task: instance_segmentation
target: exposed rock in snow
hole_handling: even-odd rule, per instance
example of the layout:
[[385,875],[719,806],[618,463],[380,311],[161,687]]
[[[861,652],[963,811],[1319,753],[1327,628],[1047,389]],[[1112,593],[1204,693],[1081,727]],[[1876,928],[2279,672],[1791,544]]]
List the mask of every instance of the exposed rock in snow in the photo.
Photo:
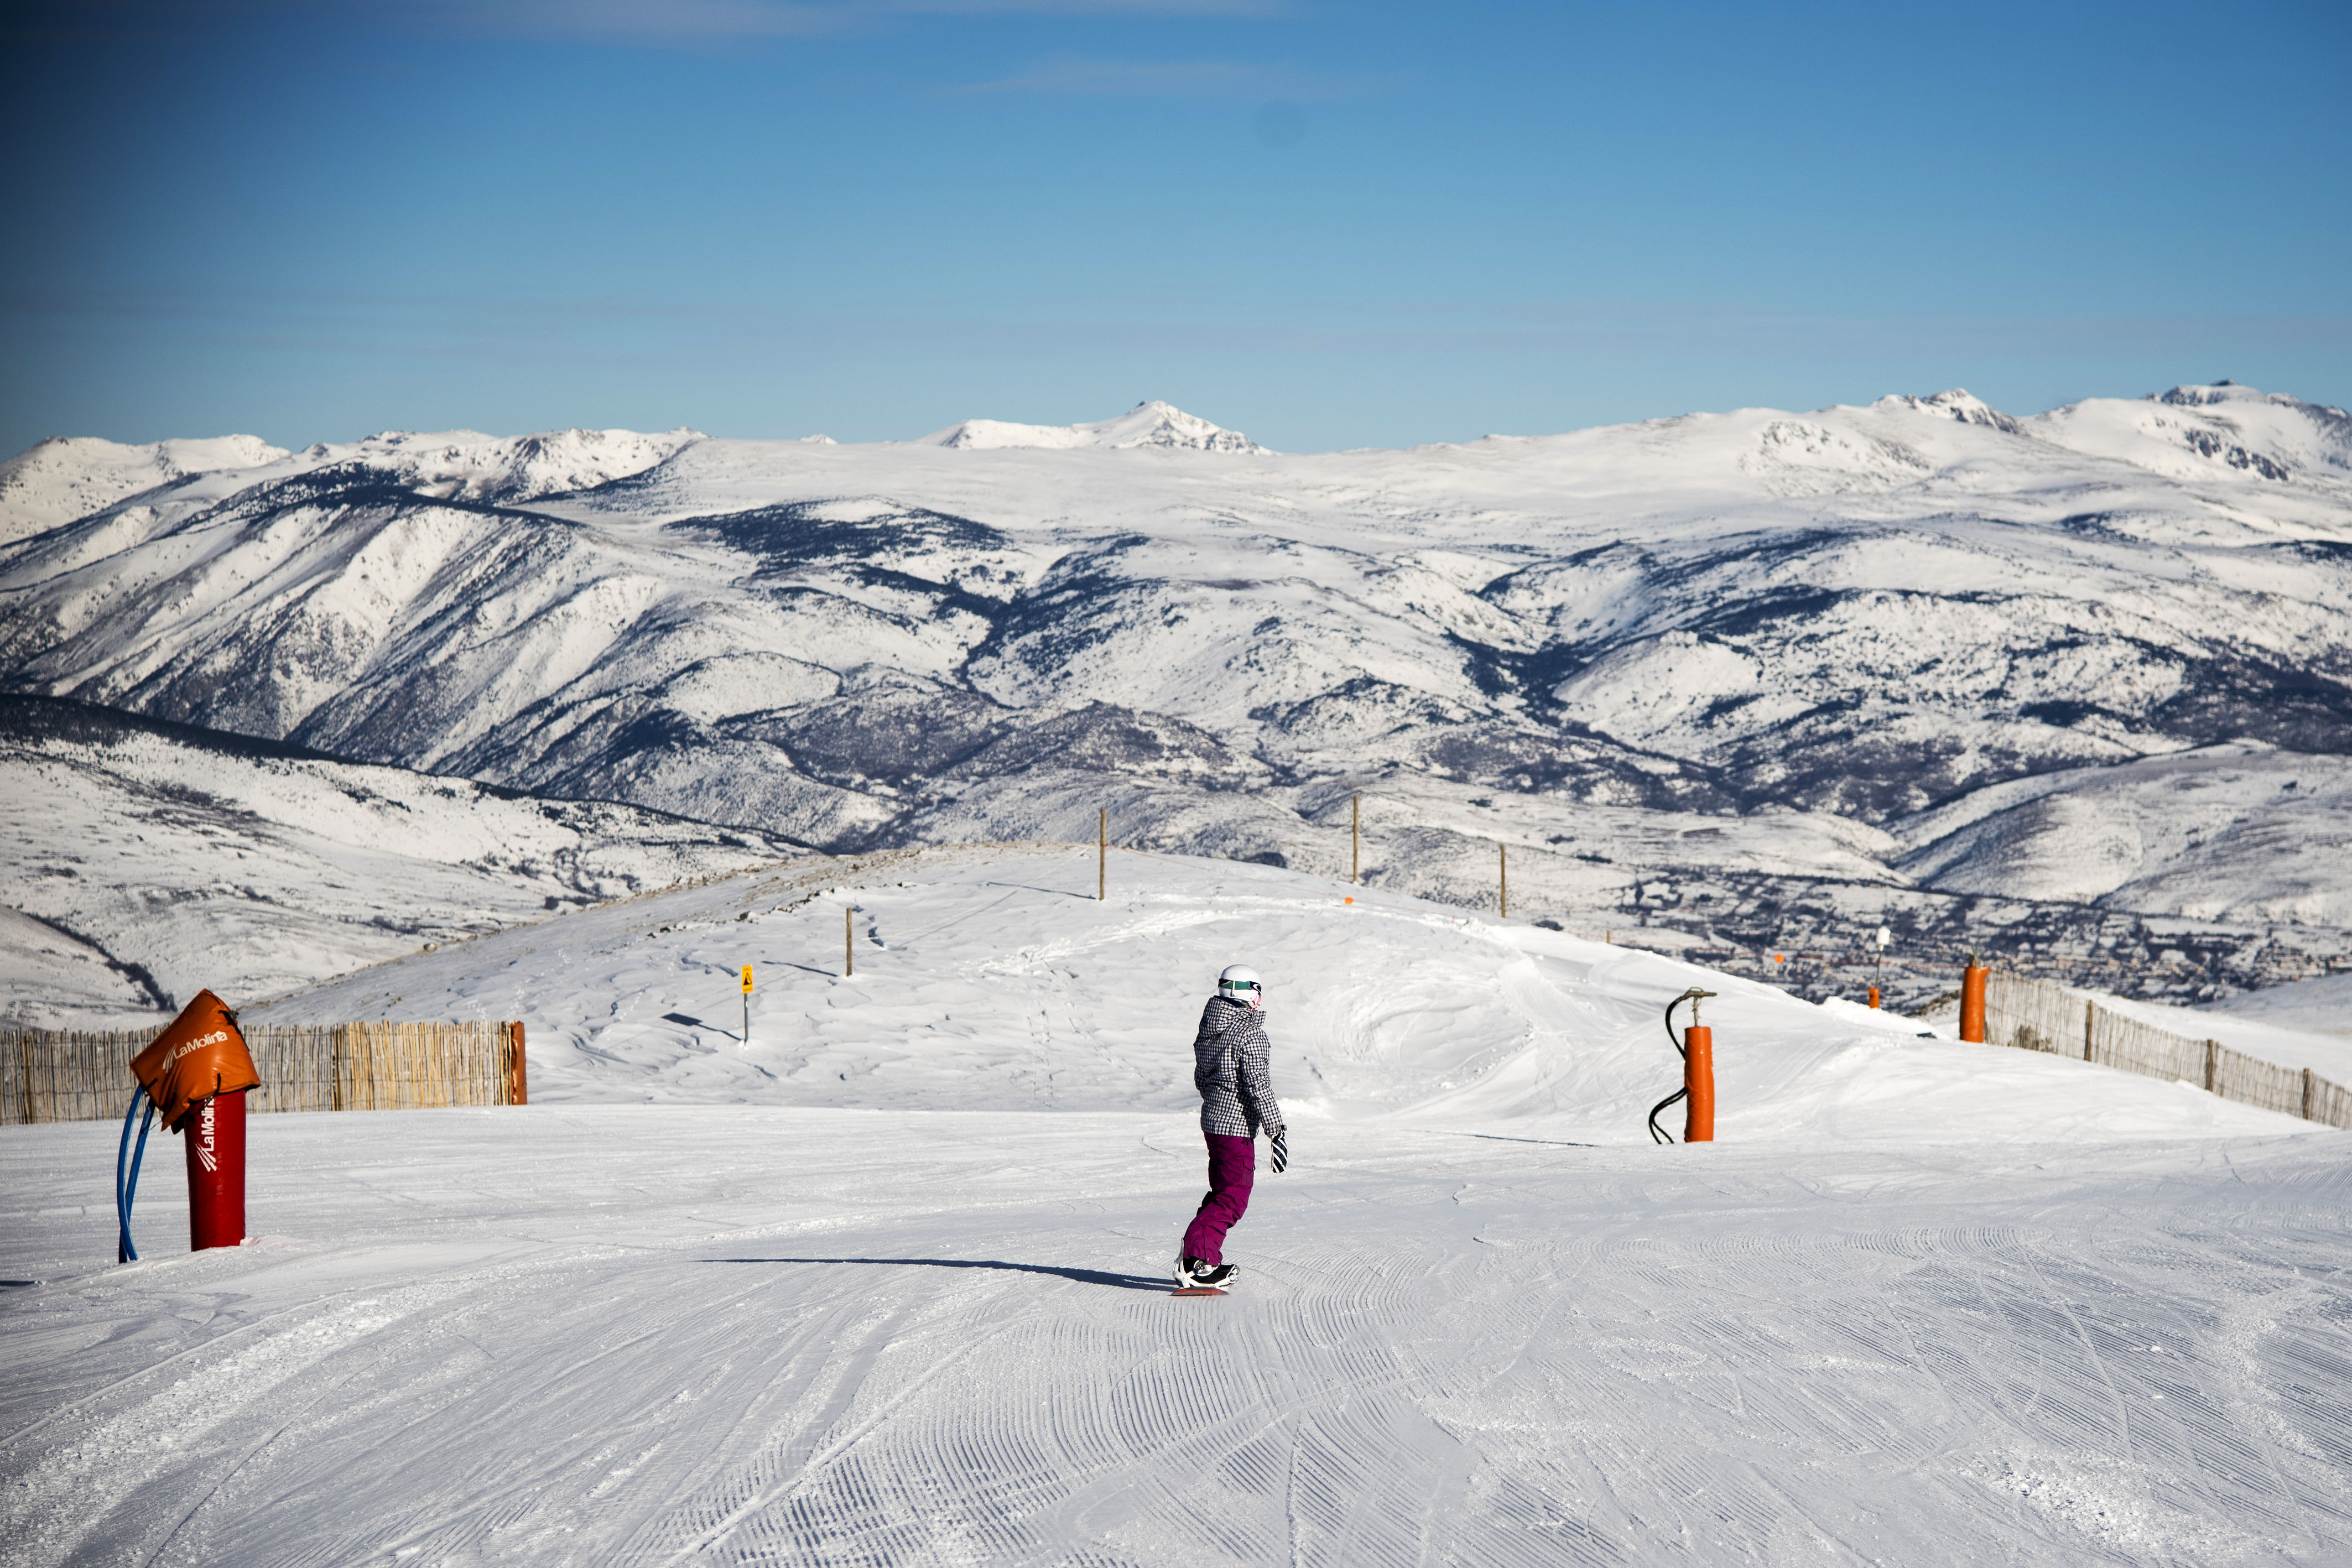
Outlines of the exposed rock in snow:
[[301,456],[311,465],[341,465],[372,470],[430,498],[511,503],[562,492],[590,488],[652,468],[702,436],[684,428],[653,435],[621,430],[574,429],[515,437],[493,437],[468,431],[432,434],[388,433],[347,444],[318,444],[305,450]]
[[2036,434],[2079,452],[2120,459],[2178,480],[2284,483],[2297,478],[2341,486],[2352,476],[2352,418],[2345,411],[2224,382],[2210,386],[2179,386],[2163,394],[2136,401],[2096,399],[2054,410],[2028,423]]

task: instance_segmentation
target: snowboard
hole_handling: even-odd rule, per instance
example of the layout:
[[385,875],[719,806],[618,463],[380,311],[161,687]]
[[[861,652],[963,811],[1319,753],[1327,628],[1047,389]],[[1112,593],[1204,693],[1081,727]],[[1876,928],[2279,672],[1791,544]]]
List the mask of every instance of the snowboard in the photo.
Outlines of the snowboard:
[[1181,1297],[1205,1296],[1223,1296],[1229,1293],[1230,1287],[1200,1285],[1173,1288],[1171,1295]]

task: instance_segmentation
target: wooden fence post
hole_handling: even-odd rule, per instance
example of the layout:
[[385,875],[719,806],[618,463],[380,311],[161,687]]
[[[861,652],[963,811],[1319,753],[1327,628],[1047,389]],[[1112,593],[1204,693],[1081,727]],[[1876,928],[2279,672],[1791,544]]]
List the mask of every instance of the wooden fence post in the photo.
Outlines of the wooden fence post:
[[525,1028],[522,1020],[513,1020],[507,1027],[509,1036],[510,1071],[509,1083],[509,1103],[516,1105],[528,1104],[527,1062],[525,1046]]
[[2094,1061],[2094,1044],[2096,1010],[2095,1002],[2085,1001],[2085,1012],[2083,1059],[2086,1063]]
[[2314,1071],[2307,1066],[2302,1071],[2302,1096],[2301,1117],[2305,1120],[2312,1120],[2314,1103]]
[[2214,1092],[2217,1074],[2218,1040],[2209,1038],[2205,1042],[2204,1076],[2203,1087],[2208,1093]]

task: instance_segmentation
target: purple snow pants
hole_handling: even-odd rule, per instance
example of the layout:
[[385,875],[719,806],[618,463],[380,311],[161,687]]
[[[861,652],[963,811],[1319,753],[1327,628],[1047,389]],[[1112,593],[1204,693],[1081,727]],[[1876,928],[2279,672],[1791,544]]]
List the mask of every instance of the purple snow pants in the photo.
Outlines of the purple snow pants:
[[1249,1202],[1255,1170],[1255,1139],[1207,1134],[1209,1189],[1182,1239],[1182,1256],[1203,1260],[1212,1264],[1222,1263],[1222,1243],[1229,1228],[1243,1218]]

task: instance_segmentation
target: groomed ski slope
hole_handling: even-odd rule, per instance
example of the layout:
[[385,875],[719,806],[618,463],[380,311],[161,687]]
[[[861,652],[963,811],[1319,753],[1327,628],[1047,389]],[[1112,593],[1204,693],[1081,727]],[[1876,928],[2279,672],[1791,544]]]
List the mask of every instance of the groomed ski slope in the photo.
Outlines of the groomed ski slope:
[[[2337,1563],[2352,1552],[2352,1161],[2342,1135],[2084,1064],[1928,1040],[1731,982],[1712,1017],[1724,1093],[1719,1144],[1655,1149],[1638,1121],[1674,1076],[1656,1009],[1702,972],[1655,957],[1395,900],[1343,905],[1344,887],[1262,868],[1115,856],[1111,901],[1093,904],[1091,852],[1016,847],[763,873],[555,919],[373,971],[299,1006],[344,1017],[369,985],[405,996],[397,1017],[529,1001],[537,1102],[520,1110],[256,1117],[249,1247],[187,1257],[173,1144],[153,1155],[137,1224],[149,1261],[110,1265],[112,1127],[50,1124],[0,1133],[0,1537],[25,1563]],[[1265,969],[1298,1162],[1260,1193],[1231,1250],[1244,1284],[1227,1300],[1171,1300],[1159,1276],[1201,1185],[1184,1049],[1205,976],[1235,956]],[[750,1047],[724,1040],[739,954],[764,965]],[[845,901],[860,904],[858,976],[835,977]]]

